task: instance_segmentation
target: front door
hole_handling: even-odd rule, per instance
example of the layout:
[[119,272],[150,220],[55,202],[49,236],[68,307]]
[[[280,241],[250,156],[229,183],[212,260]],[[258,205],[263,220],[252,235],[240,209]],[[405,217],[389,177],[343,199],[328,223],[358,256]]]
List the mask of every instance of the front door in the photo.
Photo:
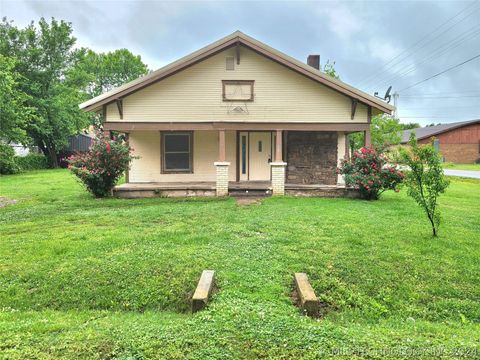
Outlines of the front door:
[[[268,181],[271,177],[270,163],[272,160],[272,132],[252,132],[244,133],[242,132],[240,137],[243,141],[247,140],[247,144],[243,143],[243,150],[242,147],[242,142],[241,140],[240,146],[241,161],[241,173],[240,180],[261,181]],[[244,174],[243,171],[248,172],[248,174]]]

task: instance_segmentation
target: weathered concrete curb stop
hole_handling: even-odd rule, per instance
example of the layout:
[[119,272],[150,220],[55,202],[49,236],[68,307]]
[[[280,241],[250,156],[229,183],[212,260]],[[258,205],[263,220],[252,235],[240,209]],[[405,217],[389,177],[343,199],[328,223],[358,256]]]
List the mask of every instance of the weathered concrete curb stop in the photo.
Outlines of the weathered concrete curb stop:
[[308,280],[307,274],[303,273],[295,273],[294,276],[295,283],[299,301],[298,305],[307,315],[312,316],[318,316],[320,311],[320,302]]
[[195,291],[192,298],[192,314],[205,308],[207,304],[213,288],[214,282],[214,276],[215,272],[212,270],[204,270],[202,273]]

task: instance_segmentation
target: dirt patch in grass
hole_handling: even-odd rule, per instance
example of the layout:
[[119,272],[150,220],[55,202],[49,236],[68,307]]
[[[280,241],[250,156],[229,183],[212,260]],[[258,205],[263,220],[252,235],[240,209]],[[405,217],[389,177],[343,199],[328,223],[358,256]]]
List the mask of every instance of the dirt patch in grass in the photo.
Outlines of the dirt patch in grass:
[[0,208],[3,207],[10,205],[16,204],[17,202],[17,200],[11,199],[9,199],[5,197],[0,197]]
[[251,205],[253,204],[257,205],[261,204],[264,198],[265,197],[249,196],[243,196],[239,197],[236,197],[236,201],[238,205],[243,206]]

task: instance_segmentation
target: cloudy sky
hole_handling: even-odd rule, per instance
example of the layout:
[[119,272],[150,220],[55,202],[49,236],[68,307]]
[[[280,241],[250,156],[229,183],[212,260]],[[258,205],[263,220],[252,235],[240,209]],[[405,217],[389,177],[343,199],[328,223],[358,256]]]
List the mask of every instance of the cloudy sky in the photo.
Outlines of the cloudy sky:
[[[350,1],[346,2],[312,1],[261,1],[177,1],[173,2],[155,1],[17,1],[0,0],[0,15],[14,21],[17,26],[23,26],[41,17],[63,19],[72,23],[79,46],[86,46],[98,51],[106,51],[124,47],[141,56],[151,69],[156,69],[220,38],[236,30],[240,30],[304,62],[308,54],[320,54],[322,66],[327,60],[333,61],[342,80],[371,94],[376,91],[383,95],[390,84],[399,93],[398,114],[403,122],[418,122],[422,124],[450,122],[480,118],[480,57],[467,61],[480,54],[480,1]],[[446,70],[448,71],[429,80],[422,81]]]

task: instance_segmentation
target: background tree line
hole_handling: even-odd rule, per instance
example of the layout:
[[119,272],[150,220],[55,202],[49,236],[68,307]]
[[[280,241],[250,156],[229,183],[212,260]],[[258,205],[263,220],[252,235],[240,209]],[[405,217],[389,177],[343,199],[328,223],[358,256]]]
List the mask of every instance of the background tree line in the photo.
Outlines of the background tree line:
[[28,146],[37,146],[49,160],[52,167],[58,166],[58,153],[66,146],[69,137],[101,121],[100,115],[87,113],[80,110],[78,106],[81,102],[146,74],[148,69],[139,56],[134,55],[125,48],[105,53],[97,53],[87,48],[77,47],[71,23],[52,18],[49,22],[43,18],[36,24],[32,22],[24,28],[19,28],[5,18],[0,22],[0,140],[4,143],[16,142]]

